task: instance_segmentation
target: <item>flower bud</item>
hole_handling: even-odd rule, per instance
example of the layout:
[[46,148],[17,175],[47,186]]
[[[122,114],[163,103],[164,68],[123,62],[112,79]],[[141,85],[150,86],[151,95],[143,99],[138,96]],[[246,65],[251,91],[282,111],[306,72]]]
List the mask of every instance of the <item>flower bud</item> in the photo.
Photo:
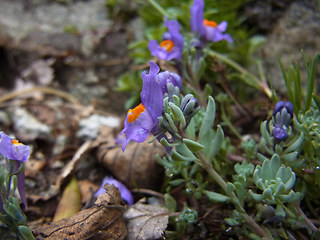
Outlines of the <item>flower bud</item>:
[[274,138],[275,138],[276,142],[280,142],[285,141],[288,137],[288,133],[286,129],[285,129],[281,126],[277,126],[273,129],[272,134]]
[[288,132],[287,130],[290,123],[293,117],[293,104],[290,102],[280,101],[276,104],[275,109],[273,115],[273,122],[274,128],[272,132],[273,136],[277,143],[278,142],[285,141],[288,137]]
[[182,100],[181,103],[180,108],[184,115],[186,119],[186,120],[190,120],[197,112],[196,110],[198,109],[199,105],[199,103],[197,99],[191,94],[187,94]]
[[293,104],[290,102],[280,101],[276,104],[275,109],[273,115],[274,116],[278,113],[282,111],[284,109],[286,109],[287,113],[289,113],[291,118],[293,117]]
[[175,89],[177,86],[179,93],[181,89],[181,79],[179,75],[175,73],[167,71],[164,72],[160,72],[156,77],[156,79],[160,85],[161,89],[163,94],[168,93],[169,89],[168,88],[168,84],[172,84]]

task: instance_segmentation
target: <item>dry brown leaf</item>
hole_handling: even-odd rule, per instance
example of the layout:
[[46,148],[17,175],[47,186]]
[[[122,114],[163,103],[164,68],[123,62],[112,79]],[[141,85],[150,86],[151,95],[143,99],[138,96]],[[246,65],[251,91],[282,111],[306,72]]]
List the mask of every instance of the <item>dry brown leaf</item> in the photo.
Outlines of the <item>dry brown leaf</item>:
[[128,144],[124,154],[121,149],[121,146],[110,143],[100,146],[97,151],[97,157],[107,169],[111,172],[114,177],[130,188],[132,188],[134,184],[141,188],[157,189],[161,182],[163,175],[163,168],[158,164],[155,156],[157,153],[161,155],[165,154],[165,149],[156,141],[150,144],[147,142],[152,138],[148,138],[145,142],[141,143],[131,142]]
[[121,205],[121,199],[119,190],[112,185],[106,185],[106,193],[99,196],[95,204],[92,208],[84,210],[71,217],[60,220],[56,222],[46,224],[33,230],[34,235],[49,240],[63,239],[68,240],[91,239],[97,240],[101,239],[106,240],[124,239],[127,235],[126,225],[125,224],[122,217],[125,207]]
[[68,217],[72,216],[80,211],[81,207],[81,195],[79,187],[77,181],[75,177],[74,176],[64,190],[62,197],[58,205],[53,221],[57,221],[62,219]]
[[82,203],[85,203],[92,199],[92,198],[94,194],[99,188],[99,186],[86,179],[82,180],[79,180],[78,183],[80,190],[82,198]]
[[127,227],[128,225],[128,240],[137,240],[156,239],[161,237],[168,224],[169,209],[154,205],[148,205],[140,203],[136,203],[136,204],[132,206],[125,212],[124,217],[128,222]]

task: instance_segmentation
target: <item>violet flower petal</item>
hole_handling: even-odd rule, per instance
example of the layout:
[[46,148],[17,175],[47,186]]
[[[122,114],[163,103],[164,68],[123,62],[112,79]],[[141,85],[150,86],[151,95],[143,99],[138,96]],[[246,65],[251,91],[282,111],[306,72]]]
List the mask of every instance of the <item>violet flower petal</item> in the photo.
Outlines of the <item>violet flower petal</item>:
[[156,40],[151,40],[148,44],[149,52],[150,50],[151,55],[158,57],[160,59],[165,59],[167,60],[168,51],[167,53],[166,49],[160,47],[160,46]]
[[202,36],[206,35],[205,34],[205,30],[203,24],[204,15],[203,17],[204,0],[194,0],[194,4],[192,5],[190,9],[191,21],[191,29],[193,33],[197,35],[198,34]]
[[16,140],[12,139],[5,134],[4,132],[0,132],[0,154],[1,154],[8,159],[26,162],[28,160],[30,153],[30,147],[17,142]]
[[180,51],[182,51],[184,44],[184,39],[182,35],[180,33],[180,26],[178,21],[174,20],[169,21],[166,17],[165,21],[165,25],[168,29],[168,31],[171,37],[171,39],[174,43],[175,44],[175,48],[179,48]]
[[133,122],[132,123],[128,122],[128,116],[126,119],[124,123],[124,128],[121,132],[120,134],[125,134],[126,138],[126,139],[123,143],[122,147],[122,151],[124,152],[126,147],[130,140],[133,140],[139,143],[144,142],[148,137],[154,125],[152,117],[146,109],[145,111],[141,113],[137,119]]
[[156,56],[161,59],[168,60],[168,61],[174,59],[181,60],[182,56],[182,53],[184,45],[184,41],[183,37],[180,33],[180,26],[177,20],[171,20],[169,21],[166,17],[165,21],[165,25],[168,29],[168,32],[164,33],[163,36],[163,40],[168,40],[173,42],[173,48],[168,51],[165,47],[160,47],[160,44],[155,40],[151,40],[148,44],[149,51],[150,51],[153,56]]
[[20,173],[17,176],[18,181],[17,186],[21,201],[24,207],[25,210],[27,207],[26,197],[25,192],[24,186],[25,180],[25,173],[24,171]]
[[147,75],[146,71],[142,73],[143,83],[143,87],[141,93],[141,104],[133,110],[129,110],[126,119],[124,123],[124,128],[120,134],[125,134],[126,140],[123,142],[122,149],[124,151],[129,141],[133,140],[137,142],[142,142],[146,140],[150,133],[152,129],[158,125],[158,117],[161,116],[163,109],[163,95],[160,86],[156,80],[156,76],[160,69],[156,63],[150,61],[150,69]]
[[167,84],[170,83],[171,83],[175,86],[177,86],[181,91],[181,77],[177,74],[172,72],[166,71],[162,72],[160,72],[156,77],[157,82],[159,83],[163,94],[167,93],[168,92],[167,88]]
[[105,177],[100,188],[95,194],[94,196],[97,197],[101,194],[105,193],[107,191],[102,187],[107,183],[113,185],[120,191],[121,197],[124,200],[130,205],[132,205],[134,202],[133,196],[132,196],[131,192],[127,189],[125,185],[122,184],[122,183],[111,177]]
[[153,124],[155,127],[158,123],[158,117],[161,116],[163,109],[163,95],[160,86],[156,80],[157,75],[160,70],[159,66],[155,63],[151,61],[149,62],[150,66],[150,69],[148,75],[145,70],[142,74],[143,83],[143,87],[141,93],[141,101],[152,118]]

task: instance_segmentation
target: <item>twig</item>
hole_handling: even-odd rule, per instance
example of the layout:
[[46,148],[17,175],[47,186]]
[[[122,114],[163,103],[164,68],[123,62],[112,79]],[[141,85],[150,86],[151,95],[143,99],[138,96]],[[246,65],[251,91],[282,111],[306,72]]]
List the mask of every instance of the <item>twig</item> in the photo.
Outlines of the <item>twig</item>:
[[48,87],[45,87],[37,86],[31,88],[20,90],[8,93],[1,97],[0,98],[0,103],[13,99],[22,95],[29,94],[29,93],[40,92],[55,95],[65,99],[66,100],[72,103],[76,104],[80,104],[80,102],[75,98],[71,95],[64,91]]
[[295,205],[295,206],[299,213],[304,219],[306,223],[312,230],[313,231],[317,232],[318,230],[318,229],[312,222],[305,214],[300,207],[300,202],[297,202]]
[[131,192],[134,193],[142,193],[147,194],[158,197],[159,198],[164,199],[164,195],[158,192],[148,189],[138,188],[140,189],[132,189]]

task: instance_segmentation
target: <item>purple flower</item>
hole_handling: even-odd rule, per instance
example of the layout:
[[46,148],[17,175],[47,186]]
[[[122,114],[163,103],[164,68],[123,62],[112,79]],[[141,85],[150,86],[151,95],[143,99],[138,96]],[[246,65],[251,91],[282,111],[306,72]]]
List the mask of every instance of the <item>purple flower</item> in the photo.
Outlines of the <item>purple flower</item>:
[[285,129],[281,126],[277,126],[273,129],[272,134],[273,136],[277,142],[285,141],[288,137],[288,133],[286,129]]
[[213,21],[210,21],[204,18],[203,14],[204,2],[203,0],[194,0],[194,3],[190,9],[191,21],[191,29],[193,33],[199,36],[204,38],[205,41],[209,41],[216,42],[223,40],[230,41],[228,42],[233,42],[233,40],[229,34],[225,34],[222,32],[225,32],[227,28],[228,22],[224,21],[219,24]]
[[30,153],[30,148],[27,146],[20,143],[16,140],[9,137],[4,133],[0,131],[0,154],[1,154],[8,159],[26,162],[28,160]]
[[169,21],[166,17],[165,21],[165,25],[168,29],[168,33],[167,31],[163,36],[163,40],[159,45],[156,40],[152,40],[149,42],[148,47],[152,55],[165,60],[170,60],[174,59],[181,60],[182,57],[182,53],[184,45],[184,41],[183,37],[180,33],[180,26],[177,20],[171,20]]
[[180,92],[181,88],[181,77],[177,74],[172,72],[166,71],[162,72],[160,72],[156,77],[157,82],[159,83],[163,94],[168,93],[168,84],[172,84],[174,87],[178,87]]
[[142,73],[143,87],[141,93],[141,102],[138,106],[133,109],[129,110],[126,118],[124,124],[124,128],[120,134],[125,134],[126,140],[123,142],[122,149],[124,151],[129,141],[133,140],[140,143],[145,141],[149,135],[152,130],[157,127],[158,123],[158,117],[161,116],[163,109],[163,95],[160,86],[156,80],[156,76],[160,69],[156,63],[150,61],[150,70],[148,75],[146,71]]
[[288,137],[288,127],[293,117],[293,105],[291,102],[279,101],[276,105],[273,114],[273,123],[274,129],[272,130],[272,134],[276,141],[278,142],[285,141]]
[[99,190],[96,192],[94,196],[97,197],[101,194],[105,193],[107,191],[103,188],[106,183],[112,185],[114,185],[120,191],[121,197],[124,200],[130,205],[132,205],[134,202],[133,197],[130,191],[120,182],[111,177],[105,177],[103,180],[102,184]]
[[[29,157],[30,153],[30,149],[29,146],[24,145],[16,140],[11,138],[4,133],[0,131],[0,154],[2,154],[5,158],[16,161],[15,162],[15,171],[18,171],[22,163],[27,161]],[[18,181],[18,189],[21,200],[25,208],[27,206],[26,204],[26,200],[24,188],[25,173],[23,171],[17,175]]]
[[294,108],[292,103],[288,101],[289,102],[284,101],[280,101],[276,104],[275,109],[273,113],[273,117],[274,116],[279,112],[280,112],[285,108],[288,114],[289,113],[292,119],[293,116],[293,113],[294,109],[292,108]]

